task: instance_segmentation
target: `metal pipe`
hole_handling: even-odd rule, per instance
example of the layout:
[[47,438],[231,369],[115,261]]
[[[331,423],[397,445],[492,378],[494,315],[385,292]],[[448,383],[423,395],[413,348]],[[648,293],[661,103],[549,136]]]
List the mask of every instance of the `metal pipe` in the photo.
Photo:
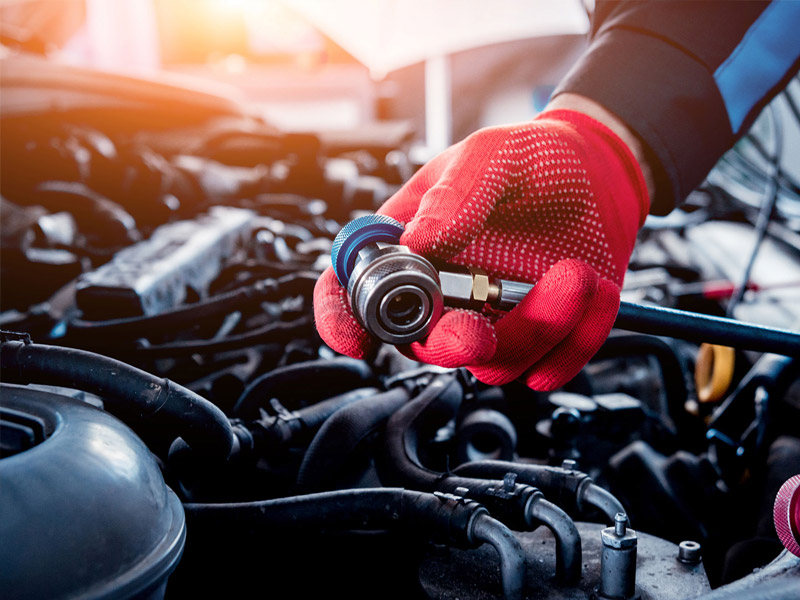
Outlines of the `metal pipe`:
[[609,523],[613,523],[615,519],[615,515],[619,513],[624,513],[625,511],[620,501],[609,491],[592,482],[587,483],[579,492],[580,496],[580,501],[596,508],[602,512],[607,518]]
[[511,531],[503,524],[484,513],[476,516],[472,530],[473,539],[490,544],[495,550],[499,557],[504,597],[508,600],[515,599],[522,599],[524,592],[526,568],[523,550]]

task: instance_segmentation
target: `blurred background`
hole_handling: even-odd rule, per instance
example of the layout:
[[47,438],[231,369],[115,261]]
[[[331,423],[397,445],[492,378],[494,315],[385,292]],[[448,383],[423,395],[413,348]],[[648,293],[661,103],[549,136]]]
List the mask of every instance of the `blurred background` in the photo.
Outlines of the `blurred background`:
[[502,0],[488,10],[484,2],[447,0],[419,1],[211,0],[4,0],[0,5],[3,41],[8,47],[36,53],[57,64],[89,67],[123,74],[164,78],[234,98],[281,128],[296,130],[342,130],[382,122],[403,121],[435,151],[484,125],[529,118],[541,108],[552,89],[583,48],[589,21],[581,0],[548,1]]
[[554,87],[585,46],[589,22],[587,7],[578,0],[501,0],[489,9],[480,1],[241,0],[0,0],[0,190],[2,194],[2,308],[27,309],[82,273],[108,261],[120,248],[149,237],[158,225],[199,214],[211,205],[253,205],[276,193],[324,201],[332,219],[346,220],[356,211],[374,211],[426,160],[480,127],[529,119],[542,109]]

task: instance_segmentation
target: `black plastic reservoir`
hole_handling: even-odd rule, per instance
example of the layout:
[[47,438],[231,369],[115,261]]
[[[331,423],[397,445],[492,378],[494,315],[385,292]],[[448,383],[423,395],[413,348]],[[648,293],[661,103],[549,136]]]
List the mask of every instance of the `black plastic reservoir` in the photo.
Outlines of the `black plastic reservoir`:
[[2,383],[0,387],[0,581],[0,597],[20,599],[99,598],[163,598],[168,577],[180,560],[185,540],[185,520],[181,502],[164,481],[154,457],[142,441],[122,422],[102,410],[63,396]]

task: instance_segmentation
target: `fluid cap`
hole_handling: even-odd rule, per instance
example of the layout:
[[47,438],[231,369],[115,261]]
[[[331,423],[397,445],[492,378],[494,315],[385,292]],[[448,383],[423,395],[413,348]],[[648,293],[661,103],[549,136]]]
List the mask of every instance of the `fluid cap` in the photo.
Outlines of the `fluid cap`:
[[783,484],[776,497],[773,512],[776,531],[781,542],[794,555],[800,557],[800,474],[792,477]]
[[337,235],[333,243],[331,256],[333,268],[337,278],[343,287],[347,287],[359,251],[370,243],[379,242],[397,244],[404,230],[403,224],[392,218],[384,215],[373,214],[357,218],[343,227]]

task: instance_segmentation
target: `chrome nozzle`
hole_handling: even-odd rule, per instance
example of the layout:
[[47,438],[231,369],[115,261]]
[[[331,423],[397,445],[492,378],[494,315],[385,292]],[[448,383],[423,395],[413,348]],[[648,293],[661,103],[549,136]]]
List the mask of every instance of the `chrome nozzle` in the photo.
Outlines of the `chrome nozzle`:
[[348,283],[348,291],[353,311],[360,323],[371,333],[383,341],[393,344],[408,344],[427,335],[441,315],[444,303],[437,271],[426,259],[409,251],[406,247],[381,243],[373,243],[360,250]]

